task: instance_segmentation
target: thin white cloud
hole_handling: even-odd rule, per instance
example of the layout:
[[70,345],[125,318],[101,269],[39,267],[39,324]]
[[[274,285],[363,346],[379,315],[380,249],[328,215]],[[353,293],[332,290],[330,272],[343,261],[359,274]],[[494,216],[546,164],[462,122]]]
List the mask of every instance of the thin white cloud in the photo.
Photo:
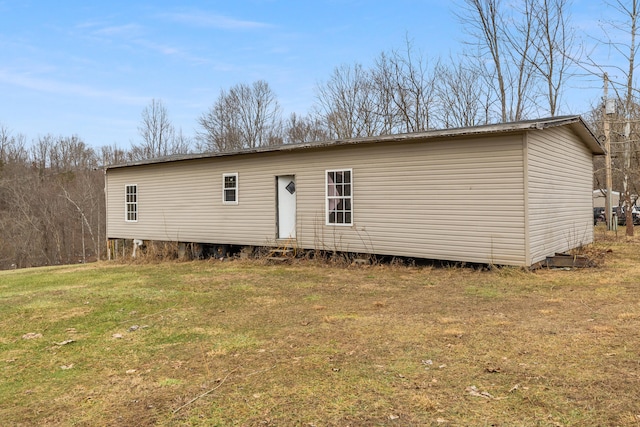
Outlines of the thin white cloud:
[[138,36],[144,32],[144,27],[138,24],[134,23],[115,25],[102,21],[92,20],[94,21],[87,21],[77,24],[74,28],[80,31],[80,35],[86,35],[104,37],[113,37],[130,38]]
[[212,62],[209,58],[192,55],[189,51],[182,48],[158,43],[145,39],[134,39],[131,43],[146,50],[155,52],[166,56],[179,58],[192,64],[208,64]]
[[248,30],[268,28],[273,28],[273,25],[266,23],[246,20],[242,20],[222,15],[202,12],[179,12],[177,13],[170,13],[162,14],[161,16],[172,21],[194,26],[207,27],[230,30]]
[[129,37],[137,35],[141,33],[141,27],[136,24],[124,24],[126,25],[107,26],[97,29],[92,32],[93,35],[104,36],[108,36],[112,37],[114,36]]
[[5,69],[0,69],[0,83],[3,83],[20,87],[35,91],[68,96],[78,96],[86,98],[107,99],[119,103],[131,105],[143,105],[148,102],[148,98],[137,96],[128,95],[120,91],[107,91],[93,88],[88,86],[68,83],[38,77],[34,77],[26,73],[20,73]]
[[173,56],[183,56],[186,54],[180,49],[175,47],[157,43],[144,39],[135,39],[134,43],[148,50],[154,51],[164,55]]
[[150,34],[149,29],[141,25],[133,23],[120,25],[106,25],[105,23],[93,21],[88,21],[76,26],[77,29],[90,38],[114,44],[120,44],[121,47],[126,48],[140,47],[148,51],[152,51],[161,55],[177,57],[197,64],[209,62],[207,58],[203,58],[191,55],[188,51],[178,46],[165,44],[156,42],[149,38]]

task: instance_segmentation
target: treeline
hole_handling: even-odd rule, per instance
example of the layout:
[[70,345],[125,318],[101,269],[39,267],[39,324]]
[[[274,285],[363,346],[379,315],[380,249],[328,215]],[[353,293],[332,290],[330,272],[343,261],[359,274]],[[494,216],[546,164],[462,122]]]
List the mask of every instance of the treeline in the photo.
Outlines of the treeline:
[[45,136],[28,145],[23,135],[12,135],[6,127],[0,125],[0,269],[82,262],[97,259],[103,250],[105,231],[105,209],[103,172],[99,167],[101,162],[96,152],[76,136],[68,137]]

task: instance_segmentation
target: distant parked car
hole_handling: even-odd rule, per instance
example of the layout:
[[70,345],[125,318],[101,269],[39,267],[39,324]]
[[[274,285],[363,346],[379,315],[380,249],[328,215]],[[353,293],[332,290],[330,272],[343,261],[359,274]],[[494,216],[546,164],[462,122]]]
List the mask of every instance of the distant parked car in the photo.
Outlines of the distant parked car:
[[[613,215],[617,215],[618,225],[626,225],[626,217],[624,207],[617,206],[613,208]],[[637,206],[633,205],[632,208],[632,217],[634,225],[640,225],[640,211]]]
[[605,213],[605,208],[599,207],[595,207],[597,208],[593,208],[594,216],[594,225],[597,225],[598,223],[602,223],[606,222]]

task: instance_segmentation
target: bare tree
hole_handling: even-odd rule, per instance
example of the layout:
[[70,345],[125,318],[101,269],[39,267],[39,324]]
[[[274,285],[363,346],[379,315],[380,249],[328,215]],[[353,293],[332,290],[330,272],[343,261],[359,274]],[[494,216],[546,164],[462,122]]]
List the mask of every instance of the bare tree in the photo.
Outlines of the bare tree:
[[371,71],[364,69],[361,64],[345,65],[335,68],[329,80],[317,87],[316,104],[316,111],[328,128],[330,137],[335,138],[350,138],[381,135],[385,129],[385,117],[379,113],[379,96]]
[[35,143],[31,145],[31,158],[34,168],[40,171],[41,177],[47,169],[51,166],[50,157],[51,150],[54,143],[54,136],[48,134],[39,138]]
[[113,145],[100,147],[100,157],[99,161],[101,166],[105,166],[109,165],[125,163],[130,156],[125,150],[118,148],[115,144]]
[[26,139],[24,135],[20,134],[14,136],[6,126],[0,124],[0,175],[4,169],[12,165],[18,165],[26,163],[28,156],[28,151],[25,144]]
[[[382,53],[377,60],[373,73],[373,77],[379,93],[378,97],[382,108],[379,113],[388,118],[385,124],[386,133],[399,132],[415,132],[427,130],[432,127],[432,114],[435,106],[436,84],[436,76],[425,57],[420,54],[416,54],[410,40],[406,39],[404,51],[396,50],[388,54]],[[432,69],[438,68],[437,63]]]
[[[493,90],[500,106],[498,114],[501,122],[520,120],[526,117],[527,111],[535,106],[534,69],[531,58],[536,55],[532,53],[536,30],[536,21],[532,18],[536,0],[524,0],[523,5],[524,9],[518,14],[504,8],[500,0],[464,0],[464,6],[459,18],[473,40],[468,43],[476,48],[480,69],[488,84]],[[483,61],[486,56],[491,61]]]
[[545,98],[548,105],[549,114],[554,117],[558,112],[560,98],[566,82],[569,76],[569,70],[575,56],[576,47],[574,31],[569,24],[569,0],[530,0],[534,2],[527,10],[528,17],[535,22],[534,26],[536,33],[533,39],[533,48],[528,59],[530,63],[536,70],[546,88]]
[[[638,110],[638,106],[634,96],[634,74],[636,66],[635,61],[635,56],[637,51],[640,47],[637,40],[638,32],[638,0],[632,0],[630,4],[618,0],[613,4],[609,5],[616,9],[624,18],[624,22],[620,28],[623,28],[628,37],[627,52],[625,55],[624,50],[620,50],[626,60],[628,68],[622,102],[625,121],[622,135],[624,143],[622,171],[623,179],[623,190],[625,207],[626,225],[626,235],[633,236],[634,232],[632,212],[631,189],[631,179],[632,141],[637,139],[640,134],[637,130]],[[637,124],[633,129],[635,137],[632,140],[632,129],[631,125],[632,121]]]
[[266,81],[258,80],[251,85],[241,84],[234,86],[228,91],[222,90],[216,102],[198,120],[200,127],[198,134],[202,147],[210,151],[227,151],[271,145],[283,144],[281,110],[275,95]]
[[504,44],[504,39],[500,30],[503,24],[499,9],[500,0],[465,0],[465,6],[464,11],[459,17],[463,25],[475,40],[473,42],[477,48],[480,56],[489,55],[493,66],[493,70],[487,70],[481,60],[483,73],[488,81],[497,83],[496,91],[500,105],[500,120],[505,123],[509,117],[507,93],[507,79],[505,75],[503,54]]
[[411,42],[407,39],[405,49],[382,53],[376,58],[373,68],[367,69],[359,64],[341,66],[336,68],[329,79],[317,87],[316,111],[333,138],[348,138],[400,133],[425,131],[433,127],[434,114],[437,103],[436,94],[436,66],[431,66],[428,60],[414,50]]
[[488,89],[483,78],[478,72],[477,68],[471,66],[463,61],[457,61],[452,59],[449,65],[440,64],[437,69],[438,81],[436,88],[438,107],[435,114],[440,125],[445,128],[473,126],[490,123],[490,107]]
[[170,154],[184,154],[188,153],[192,151],[192,139],[184,134],[182,128],[179,128],[173,135],[171,142],[170,150]]
[[292,113],[284,124],[285,143],[301,143],[325,140],[329,138],[326,130],[319,119],[308,115],[301,117],[294,113]]
[[82,252],[82,262],[87,262],[87,236],[91,238],[92,248],[91,252],[99,259],[101,255],[101,238],[105,233],[104,227],[105,207],[104,193],[100,190],[104,185],[103,176],[100,171],[80,169],[76,171],[74,180],[58,180],[59,189],[58,194],[66,199],[77,212],[77,217],[71,209],[68,218],[76,230],[80,228],[80,237]]
[[170,120],[167,108],[161,100],[152,99],[149,105],[144,108],[141,114],[141,120],[138,130],[142,143],[133,145],[130,153],[132,160],[153,158],[177,154],[182,154],[190,152],[191,148],[191,141],[183,135],[182,130],[176,132],[175,128]]
[[640,112],[638,96],[635,81],[635,71],[637,66],[635,60],[636,53],[640,47],[638,39],[638,0],[623,1],[619,0],[604,2],[609,11],[613,12],[616,18],[603,23],[603,28],[606,39],[598,41],[615,54],[613,63],[601,64],[592,59],[590,55],[586,55],[586,59],[582,65],[586,68],[593,68],[593,74],[614,76],[609,80],[616,98],[604,101],[615,101],[616,111],[610,116],[602,119],[610,122],[612,139],[611,145],[613,181],[622,187],[622,192],[625,208],[626,234],[630,236],[634,235],[632,209],[633,202],[631,193],[638,176],[640,165],[637,154],[637,148],[640,137]]
[[522,19],[513,18],[514,26],[505,26],[504,29],[508,43],[507,53],[509,64],[506,68],[509,72],[511,106],[509,112],[509,120],[520,120],[525,118],[527,110],[536,103],[537,88],[534,87],[536,82],[535,64],[539,61],[537,52],[534,48],[534,41],[538,32],[537,27],[538,21],[533,17],[537,8],[537,0],[524,0],[517,16]]
[[152,99],[151,103],[142,110],[141,125],[137,128],[142,139],[142,143],[139,147],[145,157],[154,157],[165,156],[169,154],[169,145],[174,133],[174,129],[169,119],[167,110],[161,100]]
[[60,137],[50,140],[52,143],[49,148],[50,167],[52,171],[59,173],[80,170],[90,170],[97,167],[96,156],[94,150],[86,145],[77,135],[69,137]]

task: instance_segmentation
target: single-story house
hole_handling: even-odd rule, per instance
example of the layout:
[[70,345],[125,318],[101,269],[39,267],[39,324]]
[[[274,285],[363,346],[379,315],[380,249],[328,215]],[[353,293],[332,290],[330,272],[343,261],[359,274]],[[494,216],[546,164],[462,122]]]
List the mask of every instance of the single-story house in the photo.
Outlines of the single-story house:
[[593,157],[604,153],[600,143],[580,116],[567,116],[509,123],[404,134],[265,147],[239,151],[176,156],[106,166],[107,238],[250,246],[279,247],[385,255],[500,265],[530,266],[557,252],[562,252],[593,242],[592,192],[593,178]]

